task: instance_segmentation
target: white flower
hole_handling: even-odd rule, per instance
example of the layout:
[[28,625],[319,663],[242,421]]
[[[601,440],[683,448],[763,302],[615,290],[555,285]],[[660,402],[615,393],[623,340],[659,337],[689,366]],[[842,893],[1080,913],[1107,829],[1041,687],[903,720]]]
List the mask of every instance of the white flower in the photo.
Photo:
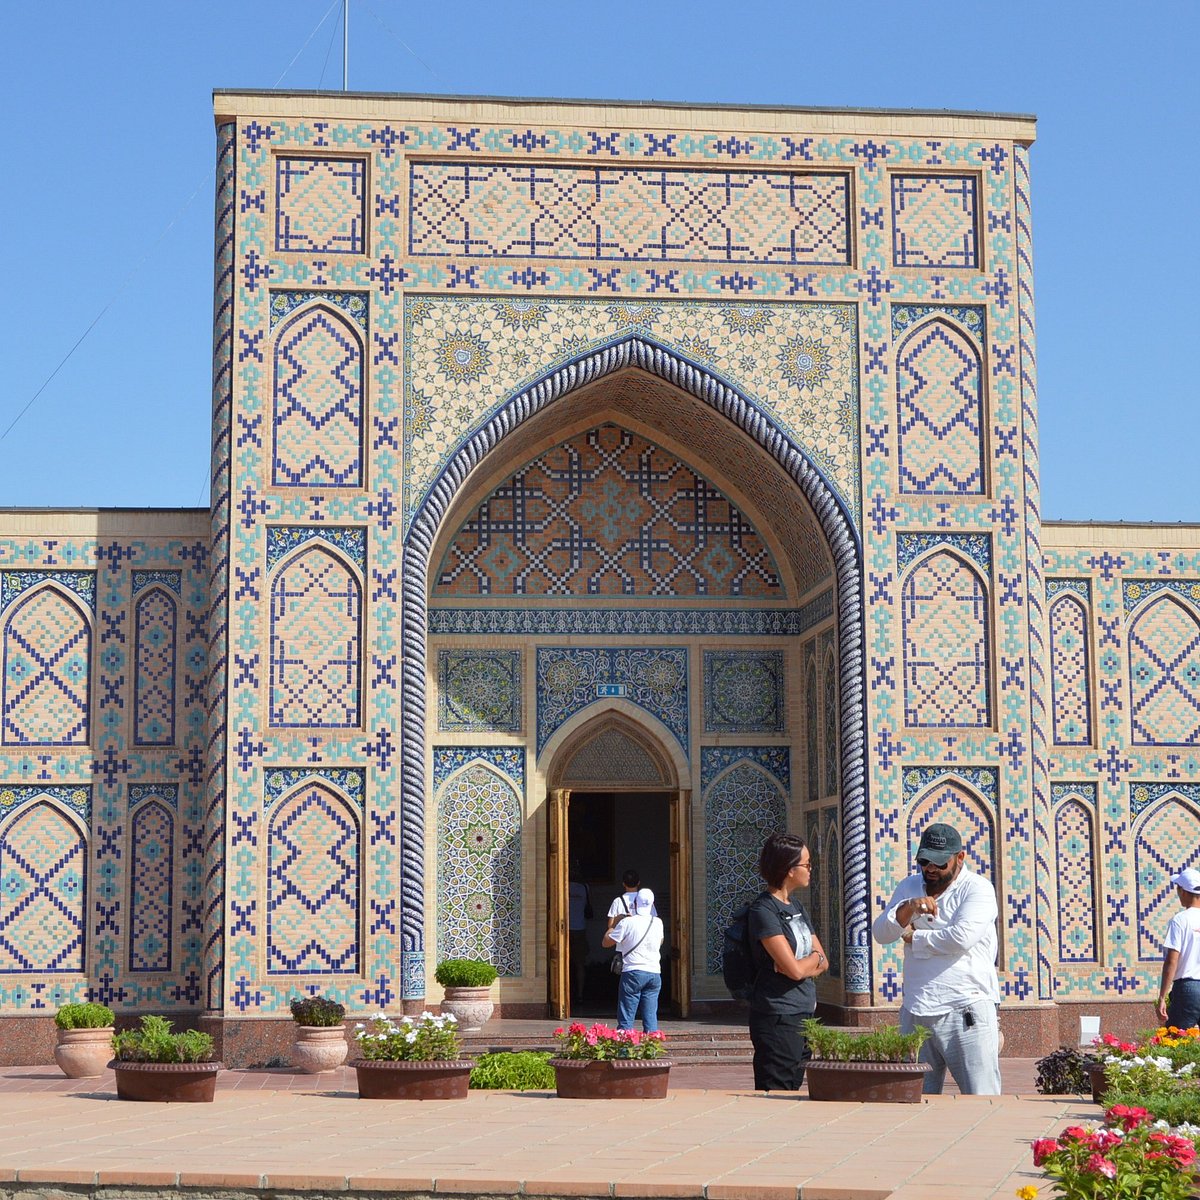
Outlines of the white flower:
[[417,1039],[417,1033],[411,1031],[405,1035],[404,1039],[407,1044],[411,1045],[415,1043]]
[[365,1027],[362,1022],[358,1022],[354,1026],[355,1030],[363,1030]]
[[448,1022],[452,1024],[456,1024],[458,1019],[452,1014],[448,1013],[444,1016],[443,1020]]

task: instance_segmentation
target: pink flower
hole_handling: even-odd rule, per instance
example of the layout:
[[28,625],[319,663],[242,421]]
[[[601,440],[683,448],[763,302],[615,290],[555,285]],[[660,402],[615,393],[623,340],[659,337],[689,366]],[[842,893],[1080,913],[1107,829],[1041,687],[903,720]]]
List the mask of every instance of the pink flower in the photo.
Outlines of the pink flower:
[[1110,1179],[1115,1179],[1117,1172],[1116,1165],[1098,1153],[1094,1153],[1088,1159],[1085,1165],[1086,1170],[1095,1174],[1102,1175]]
[[1126,1131],[1133,1130],[1147,1119],[1149,1115],[1148,1110],[1142,1107],[1119,1104],[1111,1107],[1106,1113],[1106,1120],[1118,1122]]
[[1079,1126],[1070,1126],[1065,1129],[1061,1135],[1064,1140],[1082,1142],[1091,1140],[1091,1133],[1087,1128]]
[[1035,1166],[1043,1166],[1048,1157],[1062,1148],[1057,1140],[1053,1138],[1043,1138],[1034,1140],[1032,1147]]

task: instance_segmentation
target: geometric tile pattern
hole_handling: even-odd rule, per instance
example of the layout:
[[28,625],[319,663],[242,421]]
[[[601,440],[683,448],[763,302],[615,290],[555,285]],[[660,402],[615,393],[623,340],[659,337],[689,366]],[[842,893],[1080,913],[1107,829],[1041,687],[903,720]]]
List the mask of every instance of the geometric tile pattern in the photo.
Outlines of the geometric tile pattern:
[[1070,795],[1055,808],[1054,829],[1058,923],[1058,960],[1065,963],[1095,962],[1097,958],[1096,927],[1096,881],[1092,811],[1078,795]]
[[308,542],[322,540],[365,573],[367,530],[360,526],[323,525],[269,526],[266,532],[266,565],[268,571],[272,571],[280,560]]
[[286,487],[359,487],[362,482],[361,441],[363,394],[363,346],[354,327],[330,306],[318,305],[304,309],[280,330],[274,349],[273,484]]
[[270,638],[270,725],[277,727],[356,727],[360,721],[361,586],[345,563],[319,544],[295,556],[277,571],[271,589]]
[[359,922],[360,836],[357,816],[339,795],[317,782],[301,787],[272,811],[268,827],[267,902],[267,970],[269,974],[355,974],[359,968]]
[[129,969],[134,972],[170,971],[172,955],[172,871],[174,852],[174,821],[169,811],[154,799],[138,807],[131,821],[130,844],[130,868]]
[[979,352],[965,334],[945,320],[937,319],[916,328],[898,348],[896,369],[898,445],[897,457],[901,492],[923,494],[979,494],[983,492],[982,399],[982,367]]
[[578,166],[529,166],[512,164],[415,162],[410,165],[410,254],[496,258],[679,261],[845,265],[850,261],[849,180],[845,174]]
[[1128,641],[1132,734],[1133,745],[1200,745],[1200,625],[1193,613],[1169,594],[1163,594],[1146,606],[1130,624]]
[[578,712],[604,698],[623,698],[650,713],[666,726],[685,750],[688,746],[688,650],[684,647],[642,647],[615,650],[578,647],[538,647],[536,653],[536,685],[537,745],[539,754],[555,731]]
[[780,762],[786,763],[786,748],[701,747],[704,809],[707,973],[719,975],[721,968],[722,931],[728,924],[735,909],[761,892],[762,884],[757,872],[757,858],[768,834],[786,829],[787,780],[779,777]]
[[706,733],[782,733],[785,727],[785,710],[784,656],[782,651],[721,651],[704,651],[703,658],[704,690],[704,728]]
[[823,839],[818,849],[818,856],[821,862],[825,911],[821,919],[824,936],[823,942],[829,956],[829,971],[836,979],[842,975],[842,948],[841,855],[836,806],[822,810]]
[[902,620],[904,656],[904,720],[907,727],[987,727],[990,723],[990,699],[987,594],[983,581],[964,560],[944,550],[921,561],[905,578],[902,594]]
[[[627,300],[539,298],[524,300],[451,295],[406,298],[403,311],[404,331],[403,509],[406,527],[445,467],[476,430],[514,396],[548,375],[630,336],[649,339],[699,367],[717,373],[768,414],[822,472],[857,523],[860,465],[858,310],[855,304],[814,301],[786,304],[744,301],[716,304],[697,301],[647,302]],[[719,464],[726,447],[704,447]]]
[[711,596],[770,597],[782,595],[778,573],[769,550],[738,509],[688,466],[638,435],[609,424],[592,429],[543,454],[497,487],[459,529],[435,577],[434,596],[524,595]]
[[818,697],[818,678],[816,642],[805,643],[803,650],[804,667],[803,672],[805,692],[805,774],[807,789],[806,799],[812,803],[819,798],[822,780],[820,757],[820,748],[822,725]]
[[364,160],[317,157],[280,156],[276,161],[275,247],[277,252],[312,254],[362,254],[365,248],[366,169]]
[[465,768],[457,770],[442,784],[438,798],[437,951],[439,959],[457,957],[481,959],[491,963],[503,977],[521,975],[521,861],[522,793],[508,776],[500,774],[490,762],[484,749]]
[[28,594],[12,609],[3,631],[3,744],[84,745],[88,742],[91,632],[87,619],[73,600],[49,585]]
[[838,746],[838,730],[840,719],[837,701],[837,667],[833,650],[833,635],[830,631],[822,635],[821,642],[824,647],[822,654],[822,688],[823,696],[822,711],[824,724],[822,741],[823,761],[823,795],[830,796],[838,794],[839,765]]
[[439,650],[438,657],[438,731],[478,731],[520,733],[522,728],[522,692],[520,655],[516,650]]
[[943,822],[951,825],[959,832],[966,855],[966,866],[996,884],[995,824],[993,816],[981,801],[979,793],[955,777],[965,773],[953,768],[933,768],[945,777],[933,785],[908,808],[905,845],[909,848],[909,862],[915,864],[917,850],[922,832],[930,823]]
[[1053,727],[1055,745],[1088,745],[1091,741],[1088,617],[1084,603],[1072,592],[1064,592],[1050,605],[1049,616]]
[[140,595],[135,607],[134,744],[171,746],[175,738],[176,641],[177,608],[175,599],[161,587],[156,586]]
[[974,176],[894,174],[891,178],[891,197],[893,244],[893,265],[897,267],[979,268],[977,197],[978,182]]
[[1168,923],[1178,910],[1175,888],[1169,881],[1171,875],[1194,863],[1196,847],[1200,845],[1200,811],[1176,794],[1167,797],[1140,820],[1136,828],[1134,858],[1138,956],[1143,961],[1161,961],[1164,951],[1161,939]]
[[87,891],[87,844],[78,827],[49,802],[42,801],[20,812],[0,833],[0,974],[80,972],[84,969],[85,918]]

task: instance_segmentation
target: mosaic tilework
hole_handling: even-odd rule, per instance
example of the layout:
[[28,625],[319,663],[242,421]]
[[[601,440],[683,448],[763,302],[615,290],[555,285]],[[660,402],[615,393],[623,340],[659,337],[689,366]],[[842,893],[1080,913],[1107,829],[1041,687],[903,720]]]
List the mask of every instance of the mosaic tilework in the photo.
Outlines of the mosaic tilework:
[[910,806],[907,813],[905,845],[909,848],[909,863],[914,864],[922,831],[931,823],[942,822],[952,825],[960,833],[967,856],[966,863],[972,870],[996,882],[995,868],[996,864],[995,818],[982,801],[979,791],[962,781],[967,775],[973,776],[968,783],[977,783],[982,776],[990,776],[994,787],[994,773],[985,768],[968,771],[956,768],[952,772],[944,768],[926,768],[919,771],[906,771],[906,794],[909,786],[908,776],[915,776],[920,783],[925,772],[943,774],[943,778],[930,786]]
[[300,785],[312,782],[329,785],[347,802],[361,812],[365,804],[365,771],[360,768],[340,768],[322,764],[316,767],[271,767],[264,775],[263,807],[267,812]]
[[324,157],[279,156],[276,161],[275,248],[276,252],[310,254],[362,254],[365,248],[366,164],[362,159],[343,159]]
[[367,554],[367,530],[359,526],[307,525],[297,526],[284,526],[270,525],[266,531],[266,563],[268,572],[273,570],[280,561],[301,547],[315,542],[323,542],[361,570],[365,571]]
[[81,972],[84,968],[85,908],[87,893],[87,842],[77,826],[49,802],[40,802],[23,809],[0,832],[0,973]]
[[823,795],[835,795],[838,791],[839,765],[837,683],[832,631],[822,637],[822,710]]
[[[14,600],[28,592],[52,583],[65,593],[72,593],[81,603],[83,608],[93,612],[96,605],[96,571],[70,570],[0,570],[0,608],[7,608]],[[9,561],[20,561],[16,556]]]
[[921,561],[905,578],[902,594],[902,619],[904,658],[904,720],[909,727],[987,727],[990,723],[989,637],[986,588],[982,580],[965,561],[943,550]]
[[823,834],[818,850],[822,865],[825,907],[821,928],[822,941],[829,959],[829,974],[836,979],[842,977],[843,940],[841,850],[837,827],[837,811],[833,806],[822,810],[822,822]]
[[439,650],[438,657],[438,729],[443,732],[476,731],[519,733],[522,729],[522,680],[520,655],[517,651],[467,650]]
[[893,265],[897,267],[956,268],[979,269],[978,181],[974,176],[894,174],[891,178],[891,198]]
[[135,606],[134,621],[135,640],[134,709],[134,744],[170,746],[175,741],[177,606],[175,599],[164,588],[156,586],[140,594]]
[[1168,594],[1149,602],[1131,622],[1128,635],[1132,740],[1135,745],[1200,745],[1200,623],[1192,611]]
[[845,174],[724,170],[689,170],[617,166],[579,167],[478,163],[413,162],[410,166],[410,253],[416,255],[458,255],[487,258],[576,259],[660,262],[675,261],[841,265],[850,263],[849,177]]
[[814,641],[805,644],[803,651],[805,699],[805,773],[807,798],[810,802],[819,799],[821,786],[820,747],[822,724],[819,702],[817,660]]
[[479,748],[465,767],[458,766],[464,758],[460,747],[448,756],[439,748],[434,748],[435,773],[445,777],[438,798],[438,868],[437,941],[439,958],[462,957],[490,961],[503,977],[521,975],[520,937],[521,857],[523,762],[518,781],[512,779],[512,754],[497,760],[493,749]]
[[788,781],[788,750],[781,747],[701,747],[704,810],[707,973],[721,973],[721,932],[728,924],[735,908],[761,892],[761,881],[757,873],[757,857],[768,834],[786,828]]
[[360,721],[359,675],[362,612],[360,586],[348,567],[319,544],[300,553],[277,572],[271,587],[270,724],[277,727],[355,727]]
[[538,647],[536,653],[537,746],[539,754],[553,733],[570,718],[602,698],[621,697],[650,713],[671,731],[685,750],[688,746],[688,651],[683,647],[619,649]]
[[622,301],[536,299],[516,308],[512,300],[451,297],[410,298],[404,305],[404,509],[406,523],[459,447],[509,399],[545,375],[623,338],[639,337],[664,347],[731,382],[774,418],[818,468],[852,513],[858,512],[857,323],[854,305],[810,302],[789,304],[641,303]]
[[703,659],[704,697],[704,732],[709,733],[780,733],[784,732],[786,711],[785,694],[784,658],[783,651],[722,651],[704,651]]
[[459,529],[435,578],[436,597],[490,595],[576,595],[772,597],[782,595],[778,573],[767,547],[736,507],[688,466],[639,435],[605,424],[550,450],[497,487]]
[[1200,843],[1200,809],[1177,794],[1168,797],[1146,814],[1137,824],[1134,848],[1134,859],[1138,957],[1143,961],[1161,962],[1164,951],[1161,939],[1170,920],[1178,910],[1175,888],[1169,882],[1170,876],[1194,861],[1195,849]]
[[172,955],[172,928],[174,913],[172,895],[172,869],[174,857],[174,820],[168,808],[152,799],[138,807],[131,820],[130,857],[129,968],[131,972],[170,971]]
[[598,732],[575,751],[563,769],[561,777],[563,786],[583,787],[587,785],[603,785],[618,781],[625,786],[640,784],[649,789],[659,789],[674,782],[663,768],[637,740],[621,728],[609,727]]
[[1053,740],[1056,745],[1088,745],[1091,741],[1091,685],[1089,667],[1089,637],[1087,608],[1075,593],[1065,592],[1052,602],[1049,611],[1049,633],[1051,661]]
[[272,482],[281,487],[359,487],[362,482],[362,436],[364,381],[363,346],[358,331],[335,308],[318,303],[299,312],[280,329],[274,347],[273,437]]
[[[1095,843],[1093,821],[1095,787],[1085,784],[1076,792],[1059,801],[1060,788],[1065,790],[1068,785],[1054,785],[1053,794],[1058,803],[1054,811],[1055,878],[1057,890],[1057,956],[1061,963],[1093,963],[1097,961],[1096,917]],[[1083,798],[1091,792],[1092,808]]]
[[342,798],[317,782],[302,788],[274,809],[268,827],[266,950],[268,974],[351,974],[359,972],[359,926],[360,832],[356,816]]
[[984,491],[982,363],[979,352],[964,333],[946,320],[936,319],[918,327],[906,337],[897,350],[896,371],[898,466],[900,492],[919,494],[980,494]]
[[88,620],[73,600],[49,585],[28,593],[10,611],[3,630],[3,744],[82,745],[88,742],[91,632]]

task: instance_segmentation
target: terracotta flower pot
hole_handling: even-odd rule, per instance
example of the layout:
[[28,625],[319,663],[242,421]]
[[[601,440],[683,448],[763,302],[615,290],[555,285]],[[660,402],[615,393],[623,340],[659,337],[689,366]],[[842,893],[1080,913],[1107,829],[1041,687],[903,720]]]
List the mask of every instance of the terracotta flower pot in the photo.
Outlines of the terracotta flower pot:
[[1103,1105],[1105,1101],[1105,1095],[1107,1088],[1107,1083],[1105,1073],[1105,1061],[1086,1063],[1086,1069],[1089,1075],[1092,1099],[1097,1105]]
[[291,1054],[291,1063],[298,1071],[315,1074],[335,1069],[345,1063],[348,1053],[348,1044],[346,1040],[344,1024],[329,1027],[296,1025],[295,1030],[296,1035]]
[[447,986],[440,1006],[442,1014],[451,1014],[455,1017],[460,1032],[477,1032],[491,1017],[494,1011],[494,1004],[490,996],[490,986]]
[[810,1100],[823,1101],[921,1103],[924,1079],[930,1065],[922,1062],[889,1063],[885,1062],[849,1062],[812,1060],[807,1065],[805,1075]]
[[112,1040],[114,1028],[109,1026],[96,1028],[58,1029],[54,1057],[57,1064],[68,1078],[81,1078],[101,1075],[112,1056]]
[[395,1061],[355,1059],[351,1063],[357,1074],[359,1097],[366,1099],[448,1100],[466,1098],[471,1070],[474,1064],[471,1060]]
[[220,1062],[194,1063],[167,1063],[121,1062],[113,1060],[109,1065],[115,1070],[118,1099],[138,1101],[196,1103],[213,1102],[217,1075],[222,1068]]
[[555,1069],[557,1095],[564,1098],[587,1099],[662,1099],[667,1095],[671,1062],[663,1059],[635,1060],[630,1059],[594,1061],[553,1058],[549,1062]]

